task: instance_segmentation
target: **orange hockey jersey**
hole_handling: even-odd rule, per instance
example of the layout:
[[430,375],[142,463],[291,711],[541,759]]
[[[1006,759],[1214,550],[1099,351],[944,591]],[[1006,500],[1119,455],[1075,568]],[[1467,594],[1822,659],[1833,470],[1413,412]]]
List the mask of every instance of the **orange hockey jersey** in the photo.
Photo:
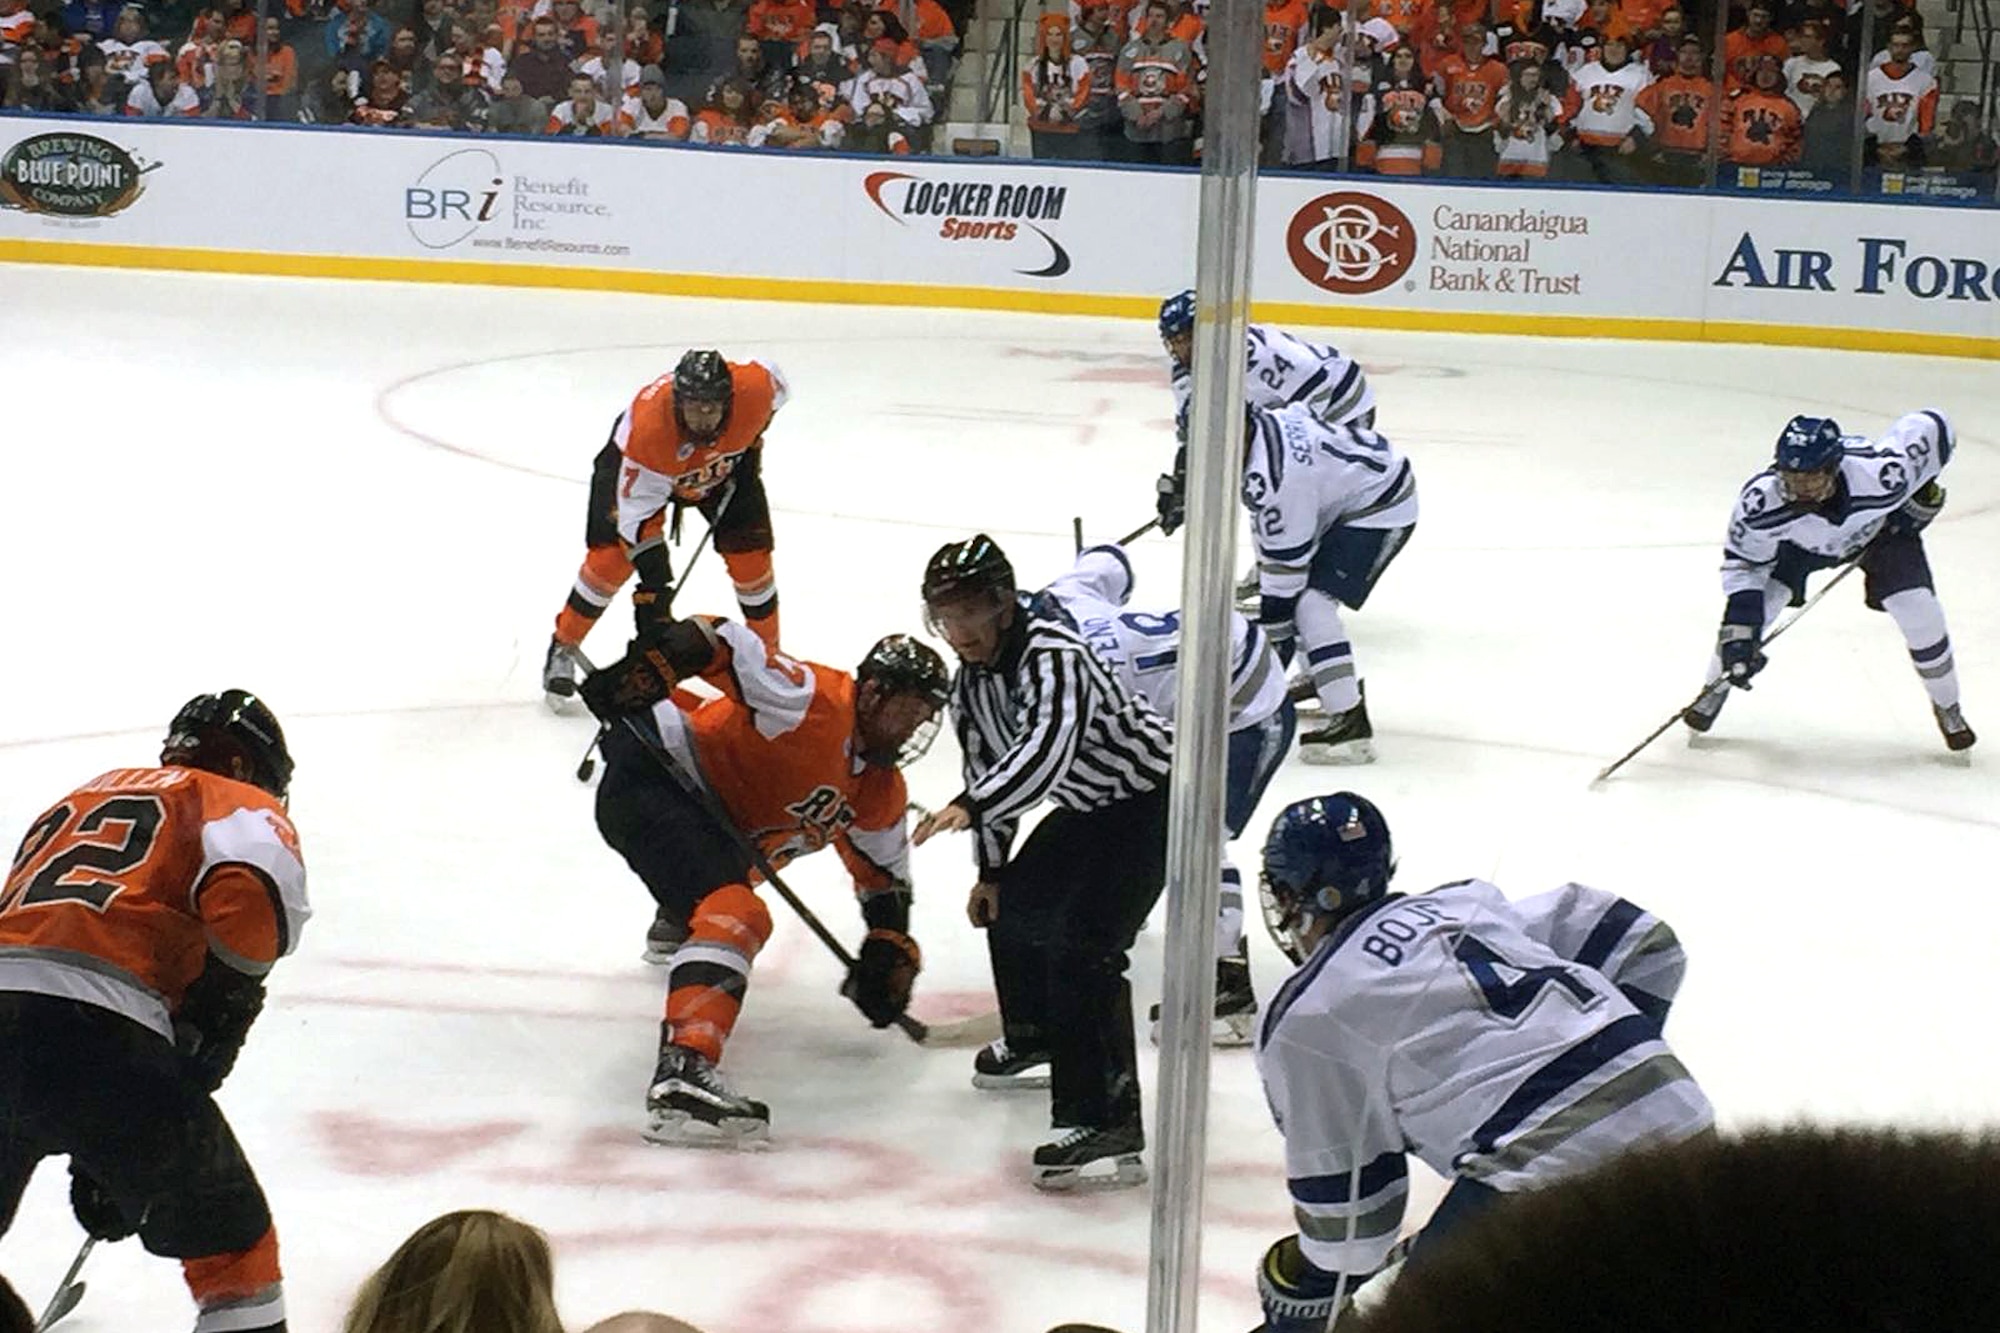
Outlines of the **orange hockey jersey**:
[[40,815],[29,828],[14,858],[0,905],[0,990],[26,991],[84,1001],[111,1010],[172,1039],[171,1018],[211,949],[236,970],[259,977],[294,947],[309,913],[297,834],[277,799],[249,784],[193,768],[169,766],[109,771],[76,789]]
[[621,538],[630,546],[659,534],[669,502],[697,503],[722,484],[744,454],[761,447],[765,430],[788,397],[787,385],[776,366],[756,361],[728,362],[735,393],[730,413],[718,438],[702,445],[685,438],[673,409],[673,372],[666,373],[642,389],[615,427],[613,438],[623,456],[618,493],[618,525]]
[[856,682],[844,672],[770,652],[752,630],[727,620],[711,625],[719,641],[716,658],[701,675],[723,695],[698,704],[686,691],[654,707],[651,714],[667,750],[715,794],[739,831],[754,839],[778,869],[797,856],[834,844],[861,895],[906,890],[909,882],[905,781],[897,769],[864,763],[854,748]]

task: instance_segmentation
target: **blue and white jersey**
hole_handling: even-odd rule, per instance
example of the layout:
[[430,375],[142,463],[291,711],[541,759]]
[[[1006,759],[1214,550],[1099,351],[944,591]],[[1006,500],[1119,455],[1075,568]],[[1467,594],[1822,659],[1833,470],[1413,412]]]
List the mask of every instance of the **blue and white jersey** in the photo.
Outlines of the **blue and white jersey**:
[[[1177,701],[1177,668],[1181,630],[1179,611],[1144,612],[1126,609],[1134,584],[1130,563],[1120,547],[1108,544],[1083,550],[1072,569],[1046,588],[1068,611],[1095,652],[1131,692],[1145,699],[1156,711],[1172,722]],[[1233,731],[1260,724],[1281,709],[1286,695],[1285,671],[1262,631],[1232,608],[1231,704],[1228,729]]]
[[[1407,1196],[1407,1152],[1446,1176],[1476,1179],[1500,1191],[1522,1190],[1580,1173],[1635,1147],[1679,1142],[1713,1126],[1708,1099],[1659,1035],[1659,1024],[1633,1007],[1610,977],[1544,944],[1564,891],[1527,918],[1490,883],[1471,879],[1417,896],[1392,896],[1341,922],[1267,1005],[1255,1048],[1267,1098],[1285,1140],[1286,1167],[1302,1251],[1319,1268],[1359,1277],[1380,1268],[1398,1238]],[[1610,898],[1574,894],[1575,905],[1599,908]]]
[[1321,536],[1337,525],[1391,530],[1414,525],[1418,516],[1417,490],[1411,465],[1387,438],[1369,428],[1325,425],[1300,407],[1250,413],[1253,430],[1247,444],[1241,496],[1248,509],[1260,566],[1260,593],[1265,598],[1294,599],[1304,591]]
[[[1298,404],[1328,425],[1348,424],[1368,416],[1376,407],[1372,388],[1358,363],[1329,345],[1309,342],[1283,330],[1252,324],[1247,328],[1247,354],[1244,394],[1249,405],[1274,409]],[[1172,374],[1178,420],[1184,419],[1192,394],[1191,370],[1177,365]]]
[[1926,410],[1903,415],[1881,438],[1872,442],[1861,436],[1845,437],[1835,496],[1824,505],[1812,506],[1787,500],[1774,469],[1760,473],[1743,488],[1731,517],[1722,570],[1724,596],[1764,589],[1778,558],[1780,545],[1788,543],[1810,553],[1841,562],[1859,553],[1881,530],[1886,521],[1951,460],[1956,438],[1942,412]]

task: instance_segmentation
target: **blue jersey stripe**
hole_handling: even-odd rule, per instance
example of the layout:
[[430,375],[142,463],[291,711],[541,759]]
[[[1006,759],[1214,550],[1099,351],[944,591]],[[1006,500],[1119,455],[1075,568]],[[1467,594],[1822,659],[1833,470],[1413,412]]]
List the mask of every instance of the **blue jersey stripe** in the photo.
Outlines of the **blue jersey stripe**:
[[1288,1179],[1288,1189],[1295,1202],[1316,1205],[1339,1205],[1370,1197],[1393,1185],[1406,1174],[1406,1160],[1401,1150],[1382,1154],[1355,1171]]
[[1937,431],[1940,468],[1949,463],[1954,449],[1954,444],[1950,429],[1944,417],[1936,411],[1926,410],[1923,414],[1935,424]]
[[1586,938],[1574,961],[1594,969],[1601,969],[1613,949],[1641,914],[1641,909],[1622,898],[1616,901]]
[[1557,1056],[1528,1077],[1472,1136],[1476,1153],[1491,1153],[1500,1139],[1519,1127],[1530,1115],[1563,1091],[1637,1045],[1659,1038],[1659,1025],[1641,1014],[1631,1014],[1619,1019]]

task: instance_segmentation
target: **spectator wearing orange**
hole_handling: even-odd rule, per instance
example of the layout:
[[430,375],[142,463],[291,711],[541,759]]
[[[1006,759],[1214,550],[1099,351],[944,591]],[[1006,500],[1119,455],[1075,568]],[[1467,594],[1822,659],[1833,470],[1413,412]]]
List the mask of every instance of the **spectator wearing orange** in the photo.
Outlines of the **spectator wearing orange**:
[[175,56],[175,65],[183,84],[199,93],[206,88],[216,49],[222,38],[224,20],[220,8],[206,8],[196,15],[187,40],[183,42]]
[[932,121],[935,111],[923,79],[913,70],[903,68],[897,43],[891,38],[885,37],[876,41],[868,50],[866,68],[851,81],[850,112],[854,119],[860,119],[870,105],[881,105],[913,141],[921,142],[920,131]]
[[1692,34],[1682,37],[1673,72],[1642,89],[1637,102],[1651,124],[1650,139],[1657,152],[1654,169],[1658,183],[1694,189],[1705,183],[1706,155],[1718,125],[1716,85],[1707,68],[1707,58],[1701,40]]
[[1597,56],[1574,71],[1564,104],[1575,133],[1575,162],[1581,179],[1613,184],[1630,184],[1636,179],[1632,158],[1653,126],[1636,100],[1651,78],[1643,66],[1629,59],[1629,45],[1623,36],[1611,35],[1602,42]]
[[1435,4],[1437,0],[1367,0],[1368,16],[1386,20],[1395,28],[1402,39],[1408,41],[1419,27],[1436,22],[1426,14]]
[[1772,0],[1750,0],[1744,26],[1729,33],[1725,39],[1724,51],[1726,70],[1725,93],[1733,94],[1749,86],[1759,60],[1769,54],[1781,63],[1791,54],[1789,42],[1772,27],[1773,16]]
[[761,124],[751,131],[749,146],[805,150],[841,148],[844,136],[845,116],[821,108],[817,86],[809,78],[794,78],[784,106],[764,116]]
[[1193,0],[1170,0],[1170,17],[1168,25],[1168,34],[1188,47],[1191,53],[1197,51],[1205,29],[1205,23]]
[[1664,32],[1663,21],[1666,11],[1677,8],[1673,0],[1617,0],[1617,7],[1627,24],[1636,43],[1641,43]]
[[1442,62],[1437,75],[1440,92],[1439,111],[1442,139],[1442,171],[1445,176],[1463,179],[1481,179],[1493,176],[1496,163],[1494,132],[1498,125],[1498,102],[1509,81],[1506,67],[1487,53],[1488,34],[1484,24],[1475,21],[1462,26],[1459,51]]
[[747,12],[743,35],[756,39],[762,45],[765,64],[770,68],[784,70],[792,64],[796,47],[814,27],[816,12],[809,0],[753,0]]
[[289,121],[295,119],[297,110],[298,74],[296,53],[293,47],[283,40],[280,22],[274,15],[265,19],[265,91],[269,117],[274,120]]
[[1304,38],[1309,16],[1306,0],[1264,0],[1262,61],[1266,77],[1275,78],[1281,77],[1298,45]]
[[1496,135],[1497,151],[1496,175],[1501,178],[1543,179],[1548,175],[1552,158],[1563,149],[1563,104],[1544,84],[1547,65],[1532,59],[1522,59],[1509,66],[1510,82],[1499,103],[1500,127]]
[[1891,33],[1888,61],[1869,70],[1863,83],[1866,112],[1865,130],[1875,146],[1877,161],[1893,165],[1921,163],[1925,139],[1933,132],[1939,91],[1935,78],[1913,61],[1917,37],[1905,30]]
[[1038,21],[1036,53],[1021,72],[1021,93],[1031,135],[1033,156],[1038,159],[1066,159],[1074,157],[1080,118],[1090,99],[1092,75],[1088,63],[1071,52],[1069,19],[1061,13],[1044,13]]
[[[417,1228],[359,1288],[340,1329],[347,1333],[564,1333],[554,1302],[552,1256],[545,1236],[537,1229],[507,1215],[485,1210],[464,1210],[445,1214]],[[594,1324],[582,1333],[700,1333],[685,1323],[658,1313],[631,1311]]]
[[[936,0],[915,0],[913,11],[916,27],[912,35],[929,82],[933,87],[942,88],[948,80],[952,61],[958,46],[958,36],[951,17]],[[900,7],[900,0],[880,0],[877,8],[894,14]]]
[[928,83],[928,67],[923,64],[918,46],[911,41],[898,15],[885,10],[878,9],[869,12],[863,22],[862,38],[858,51],[860,73],[869,69],[869,56],[879,43],[886,41],[893,43],[893,62],[896,69],[908,71]]
[[618,120],[620,132],[628,137],[659,141],[685,141],[690,135],[691,119],[685,104],[667,94],[663,73],[658,67],[649,65],[641,72],[637,94],[624,101]]
[[643,66],[659,66],[664,58],[665,48],[664,38],[643,6],[634,5],[628,12],[624,53],[625,59]]
[[756,108],[751,88],[734,75],[723,78],[711,87],[707,102],[694,118],[689,137],[691,142],[732,147],[747,146],[750,131],[756,124]]
[[1512,70],[1523,60],[1531,60],[1543,67],[1541,87],[1553,95],[1561,97],[1569,87],[1568,70],[1560,58],[1564,45],[1564,33],[1545,15],[1542,0],[1520,0],[1519,4],[1508,5],[1506,15],[1498,20],[1495,31],[1500,59]]
[[1193,57],[1186,45],[1168,34],[1170,10],[1167,0],[1147,0],[1141,31],[1121,50],[1115,80],[1128,160],[1158,164],[1184,164],[1192,161],[1190,115]]
[[1613,0],[1589,0],[1589,4],[1576,26],[1579,42],[1588,39],[1599,48],[1608,37],[1616,35],[1626,40],[1628,52],[1636,48],[1634,28]]
[[1761,167],[1789,166],[1799,161],[1802,137],[1802,119],[1797,106],[1786,93],[1784,74],[1778,58],[1767,56],[1758,61],[1749,86],[1729,100],[1723,110],[1723,152],[1727,161],[1736,166]]
[[1402,42],[1392,52],[1387,71],[1371,92],[1375,116],[1367,135],[1356,144],[1356,163],[1385,175],[1414,176],[1438,169],[1441,158],[1430,83],[1422,74],[1414,47]]

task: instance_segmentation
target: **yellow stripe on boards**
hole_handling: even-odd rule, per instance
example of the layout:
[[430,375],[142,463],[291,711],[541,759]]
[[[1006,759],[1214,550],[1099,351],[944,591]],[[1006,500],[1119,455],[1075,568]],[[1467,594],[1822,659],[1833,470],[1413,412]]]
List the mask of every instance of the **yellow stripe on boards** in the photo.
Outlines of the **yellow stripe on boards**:
[[[955,308],[1154,319],[1158,297],[937,285],[656,273],[636,270],[454,260],[366,258],[0,238],[0,261],[269,276],[472,284],[623,292],[703,298]],[[1330,303],[1258,302],[1253,308],[1257,319],[1277,324],[1499,335],[1759,344],[1991,359],[2000,359],[2000,337],[1748,322],[1416,310]]]

